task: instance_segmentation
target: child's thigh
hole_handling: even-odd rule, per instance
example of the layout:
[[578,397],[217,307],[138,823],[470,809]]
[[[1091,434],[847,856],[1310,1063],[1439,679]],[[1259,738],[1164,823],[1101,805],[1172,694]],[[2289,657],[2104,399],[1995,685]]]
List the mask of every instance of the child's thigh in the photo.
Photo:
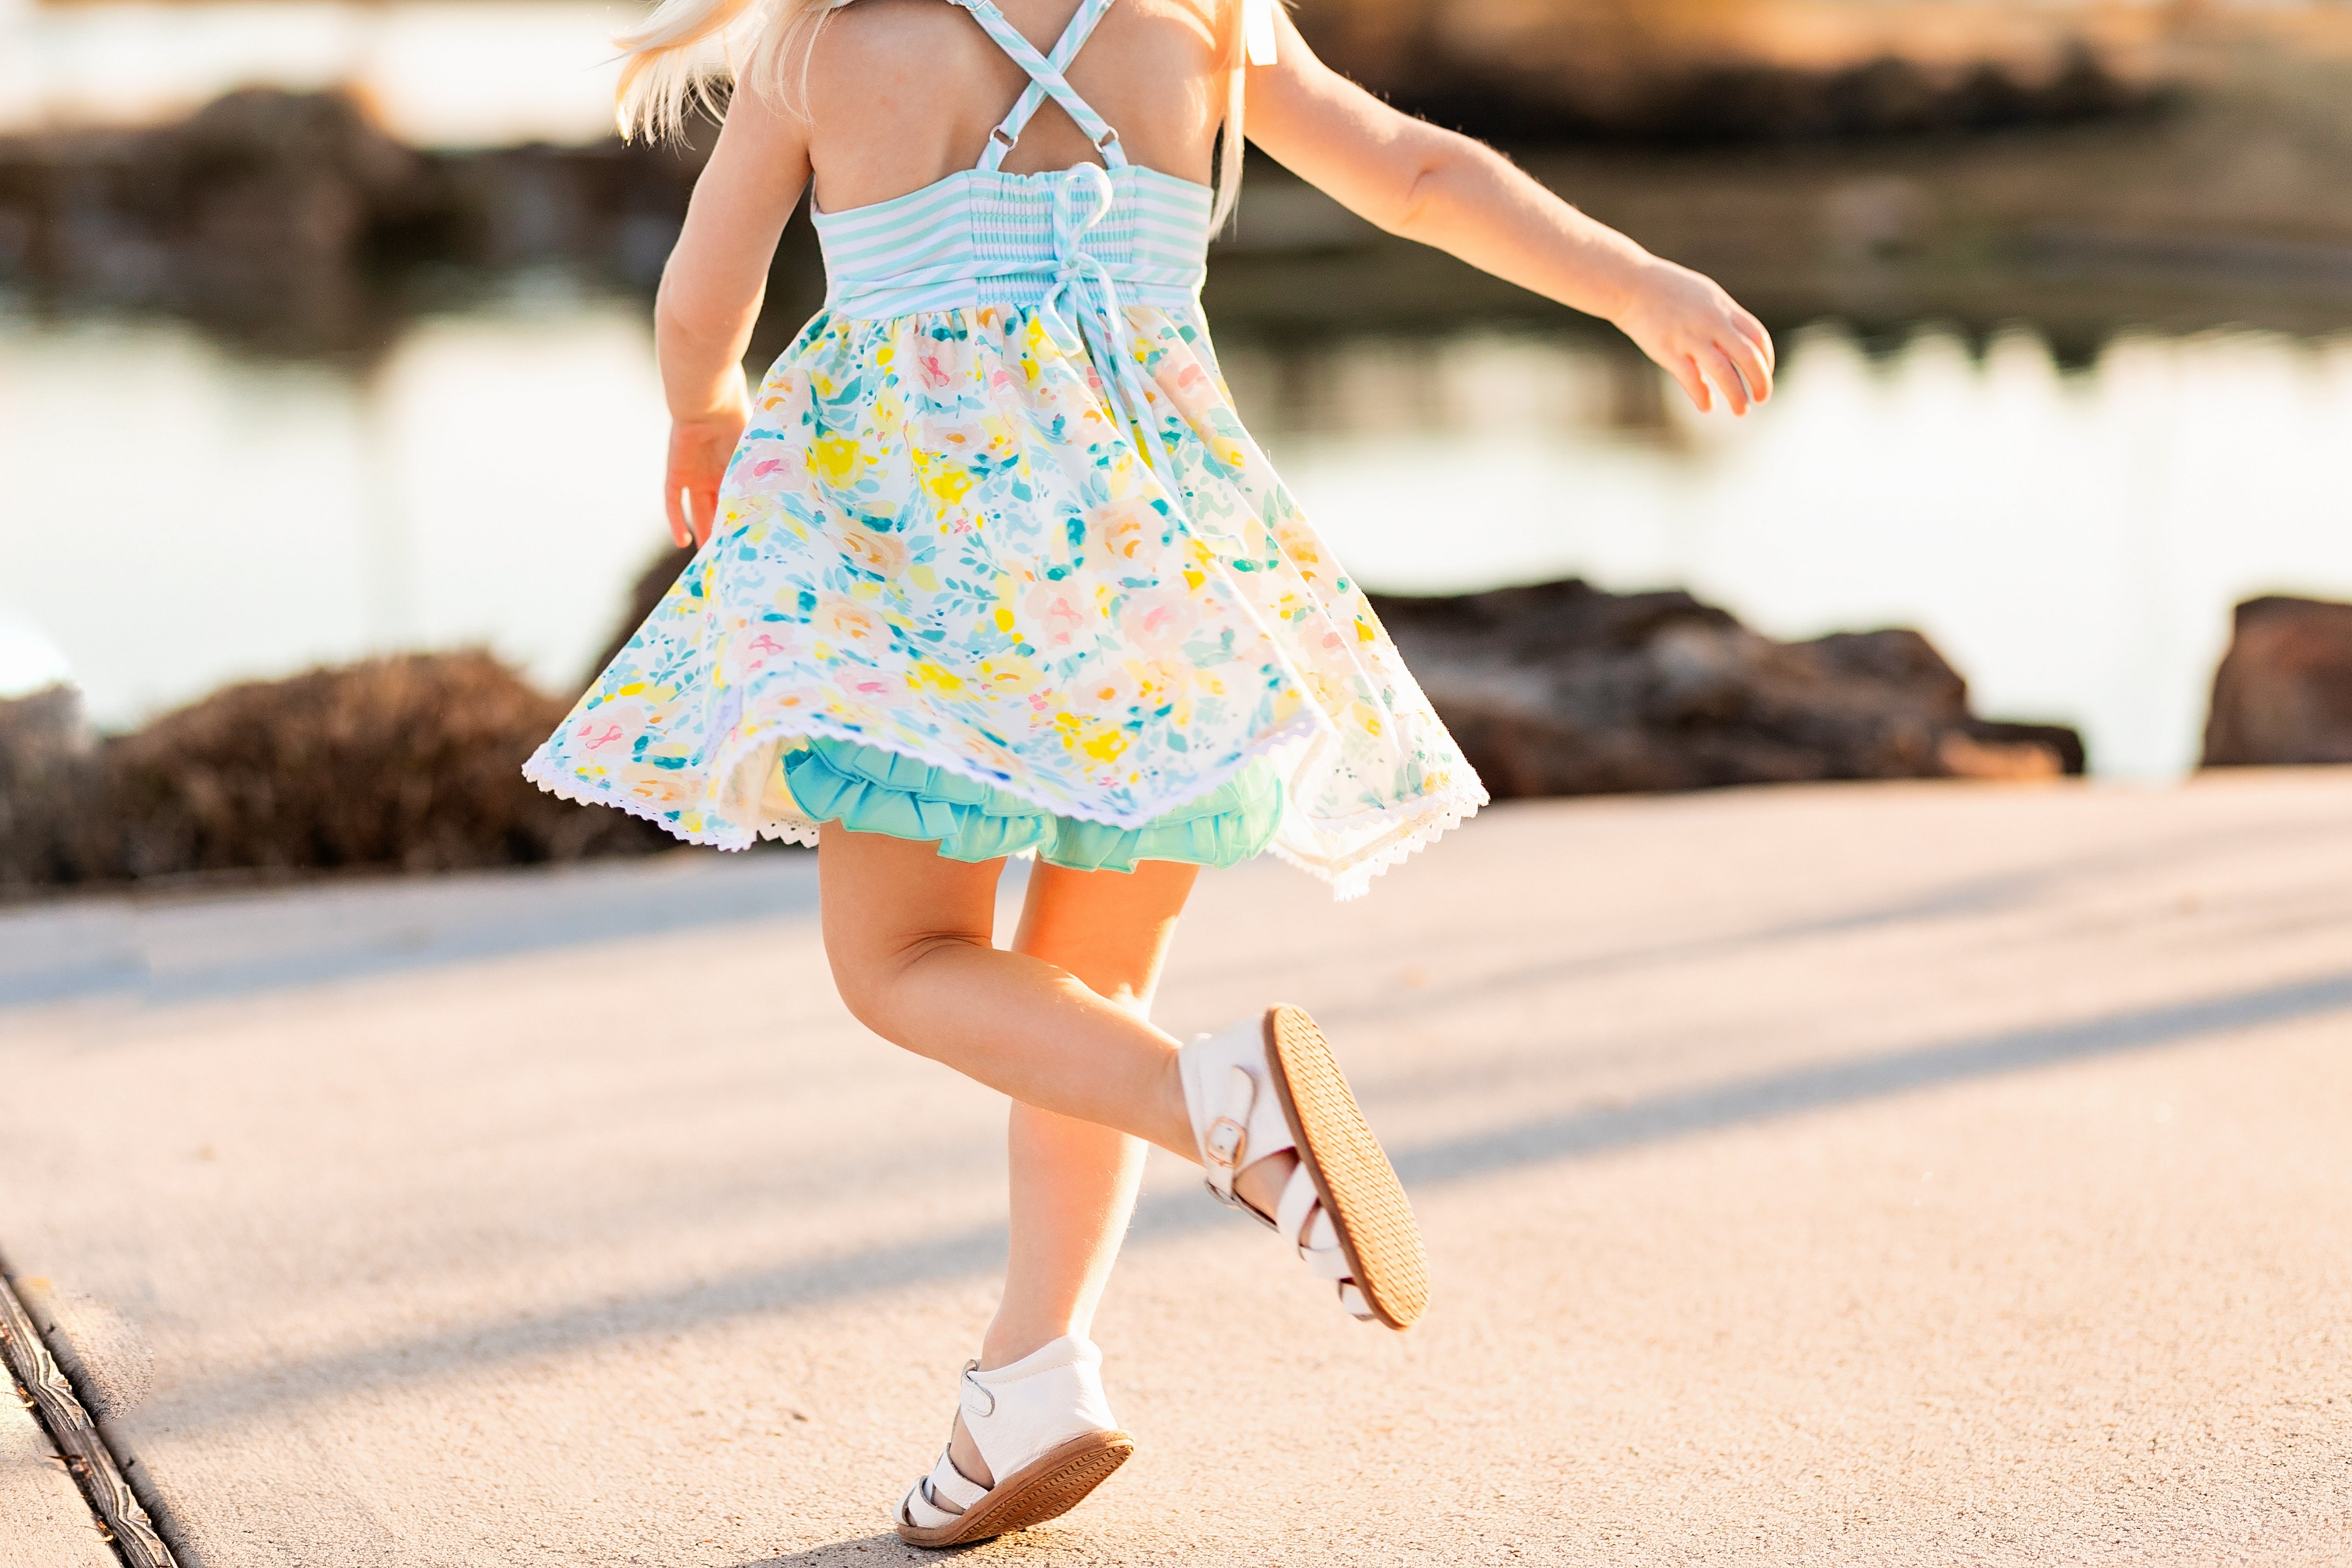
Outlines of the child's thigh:
[[1200,870],[1196,865],[1146,860],[1130,872],[1076,870],[1040,861],[1032,872],[1014,946],[1017,951],[1041,958],[1072,973],[1098,995],[1129,1004],[1148,1000],[1173,937],[1175,925]]
[[879,981],[927,949],[949,942],[987,947],[992,941],[997,886],[1004,863],[1003,858],[976,863],[943,858],[933,842],[903,839],[881,834],[851,832],[828,824],[822,833],[819,853],[821,921],[828,958],[845,995]]

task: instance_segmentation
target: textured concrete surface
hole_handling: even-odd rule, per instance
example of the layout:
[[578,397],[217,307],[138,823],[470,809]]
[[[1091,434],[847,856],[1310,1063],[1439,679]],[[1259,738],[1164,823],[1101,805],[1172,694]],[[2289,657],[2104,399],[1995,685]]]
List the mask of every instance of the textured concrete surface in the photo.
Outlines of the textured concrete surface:
[[[1416,1196],[1436,1270],[1432,1316],[1406,1337],[1349,1323],[1261,1231],[1216,1209],[1172,1159],[1160,1163],[1097,1333],[1139,1458],[1076,1514],[973,1555],[1060,1564],[2345,1563],[2352,1542],[2352,770],[2215,777],[2178,790],[1874,784],[1496,809],[1348,907],[1272,863],[1204,879],[1160,1010],[1181,1033],[1286,998],[1324,1019]],[[1000,1102],[858,1030],[834,998],[817,945],[804,858],[763,856],[163,904],[58,907],[0,918],[0,1241],[20,1269],[109,1305],[153,1347],[153,1393],[115,1419],[163,1491],[193,1564],[866,1564],[903,1560],[884,1510],[938,1447],[1003,1248]]]
[[0,1568],[120,1568],[89,1508],[50,1442],[4,1372],[0,1370]]

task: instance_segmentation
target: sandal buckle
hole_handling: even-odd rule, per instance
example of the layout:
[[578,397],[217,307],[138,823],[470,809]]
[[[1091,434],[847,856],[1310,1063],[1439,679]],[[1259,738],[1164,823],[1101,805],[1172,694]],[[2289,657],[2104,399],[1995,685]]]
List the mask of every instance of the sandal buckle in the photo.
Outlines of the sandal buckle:
[[1247,1144],[1247,1129],[1243,1123],[1229,1116],[1220,1116],[1209,1128],[1203,1139],[1203,1149],[1209,1163],[1229,1172],[1237,1169]]

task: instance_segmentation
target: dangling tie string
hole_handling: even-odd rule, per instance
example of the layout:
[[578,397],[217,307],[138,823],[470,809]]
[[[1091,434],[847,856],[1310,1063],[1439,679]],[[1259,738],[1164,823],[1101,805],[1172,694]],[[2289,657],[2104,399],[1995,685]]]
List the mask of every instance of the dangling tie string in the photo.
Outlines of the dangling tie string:
[[1085,249],[1086,235],[1108,214],[1115,199],[1112,183],[1105,168],[1086,163],[1065,171],[1055,188],[1052,214],[1056,271],[1040,304],[1040,313],[1066,353],[1090,350],[1114,409],[1149,437],[1139,445],[1139,455],[1158,478],[1180,512],[1184,506],[1173,451],[1150,414],[1148,379],[1128,346],[1129,327],[1112,275],[1103,262]]

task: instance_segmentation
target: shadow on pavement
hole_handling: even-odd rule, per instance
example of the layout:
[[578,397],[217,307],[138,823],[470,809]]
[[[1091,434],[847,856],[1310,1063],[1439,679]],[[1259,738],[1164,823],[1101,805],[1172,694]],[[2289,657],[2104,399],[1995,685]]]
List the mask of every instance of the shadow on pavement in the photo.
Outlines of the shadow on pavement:
[[[2184,1044],[2212,1033],[2352,1011],[2352,971],[2049,1026],[1998,1033],[1882,1056],[1803,1067],[1480,1132],[1395,1153],[1397,1166],[1409,1186],[1473,1179],[1517,1166],[1582,1157],[2005,1073],[2126,1052]],[[753,1270],[689,1291],[637,1297],[509,1323],[475,1326],[279,1367],[265,1386],[245,1376],[180,1387],[172,1421],[178,1426],[223,1423],[326,1391],[378,1382],[414,1380],[451,1365],[561,1352],[636,1334],[679,1330],[910,1284],[968,1276],[998,1267],[1008,1241],[999,1224],[827,1258]],[[1188,1189],[1144,1197],[1131,1234],[1147,1237],[1187,1233],[1233,1217]]]
[[410,880],[365,879],[244,895],[101,897],[0,911],[0,1010],[106,996],[154,1005],[205,1000],[464,963],[608,941],[638,939],[724,923],[814,914],[817,904],[814,856],[777,852],[729,857],[688,851],[657,859],[451,875]]
[[[1328,1022],[1356,1016],[1395,1017],[1441,1013],[1468,998],[1483,1002],[1546,988],[1565,981],[1621,975],[1865,930],[1992,916],[2021,909],[2066,883],[2123,869],[2143,876],[2241,855],[2324,826],[2315,819],[2248,826],[2230,825],[2195,833],[2178,833],[2158,847],[2138,843],[2093,851],[2028,868],[1955,879],[1904,898],[1782,923],[1588,952],[1496,973],[1476,972],[1458,984],[1433,986],[1356,1006],[1318,1006],[1316,1016]],[[1433,936],[1422,942],[1422,962],[1429,967],[1442,967],[1452,950],[1477,952],[1487,938],[1475,928],[1448,941]],[[1279,978],[1284,965],[1269,964],[1265,973]]]
[[974,1543],[971,1548],[919,1549],[904,1543],[894,1531],[887,1531],[874,1534],[834,1542],[787,1554],[763,1558],[739,1564],[734,1568],[817,1568],[845,1563],[914,1563],[954,1561],[982,1543]]

